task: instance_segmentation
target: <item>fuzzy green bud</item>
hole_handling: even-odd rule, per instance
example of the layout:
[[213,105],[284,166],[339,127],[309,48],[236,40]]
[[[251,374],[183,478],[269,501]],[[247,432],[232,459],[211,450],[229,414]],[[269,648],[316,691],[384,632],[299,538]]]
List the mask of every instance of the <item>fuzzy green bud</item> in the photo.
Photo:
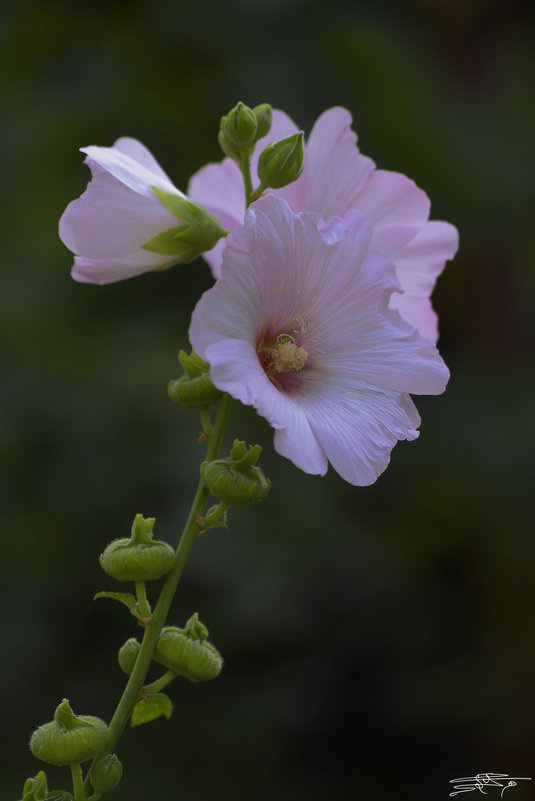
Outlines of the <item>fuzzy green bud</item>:
[[154,660],[171,670],[193,682],[207,681],[216,677],[221,670],[223,662],[219,653],[215,647],[207,641],[208,631],[200,621],[196,612],[188,621],[183,629],[176,627],[164,627],[154,653]]
[[269,144],[260,154],[257,171],[261,186],[265,188],[281,188],[295,181],[301,174],[304,166],[303,157],[303,132],[301,131],[285,139]]
[[239,505],[248,505],[262,500],[267,494],[271,486],[270,480],[266,478],[260,468],[255,466],[262,449],[257,445],[248,449],[243,441],[235,440],[231,450],[230,457],[211,461],[206,461],[201,464],[201,476],[211,493],[217,498],[228,503]]
[[145,519],[142,515],[137,514],[133,524],[130,538],[118,539],[109,544],[100,557],[100,563],[105,572],[120,581],[143,581],[157,579],[171,569],[174,558],[174,550],[170,545],[162,541],[152,540],[152,530],[155,521],[154,517]]
[[48,793],[46,775],[43,771],[39,771],[35,777],[27,779],[24,784],[21,801],[44,801]]
[[119,783],[122,777],[123,768],[115,753],[100,758],[94,762],[91,767],[89,775],[92,787],[98,793],[105,793],[114,789]]
[[214,386],[209,377],[209,365],[193,350],[189,356],[183,349],[178,355],[178,359],[184,370],[184,375],[179,379],[170,381],[168,385],[168,393],[171,400],[187,408],[197,408],[214,404],[220,400],[222,392]]
[[135,637],[131,637],[120,647],[118,654],[118,660],[120,668],[128,675],[132,674],[141,645]]
[[190,262],[202,253],[212,249],[219,239],[227,235],[228,231],[222,228],[217,218],[201,205],[184,196],[169,192],[155,185],[150,187],[164,207],[178,218],[180,224],[157,235],[144,243],[141,247],[146,250],[160,254],[166,254],[176,257],[176,261],[181,263]]
[[92,758],[100,751],[104,750],[109,736],[108,726],[99,718],[92,716],[78,716],[74,714],[66,698],[57,708],[54,716],[54,720],[41,726],[33,732],[30,741],[30,749],[36,758],[53,765],[60,766],[83,762]]
[[256,140],[257,136],[257,118],[253,110],[240,101],[221,121],[221,130],[224,136],[239,150],[244,150]]
[[257,123],[256,140],[257,141],[267,135],[271,129],[272,121],[272,108],[270,104],[266,103],[262,103],[253,108]]

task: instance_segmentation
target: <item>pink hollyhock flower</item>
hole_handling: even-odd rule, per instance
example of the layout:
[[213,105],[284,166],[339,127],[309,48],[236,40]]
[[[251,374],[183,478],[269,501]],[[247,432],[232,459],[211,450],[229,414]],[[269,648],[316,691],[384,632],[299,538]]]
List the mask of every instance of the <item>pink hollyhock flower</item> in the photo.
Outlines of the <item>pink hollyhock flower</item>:
[[409,394],[438,394],[444,390],[449,374],[435,347],[389,308],[390,297],[400,289],[389,253],[370,248],[374,228],[369,220],[355,212],[325,222],[317,213],[295,214],[281,198],[263,198],[249,207],[244,225],[231,232],[224,251],[221,278],[201,298],[194,311],[190,331],[190,340],[196,352],[209,363],[213,383],[265,417],[275,430],[274,448],[307,473],[325,474],[329,462],[344,479],[355,485],[369,485],[387,467],[391,450],[398,440],[417,438],[420,419]]
[[[83,195],[68,205],[60,220],[59,227],[60,238],[75,255],[72,277],[77,281],[101,284],[117,281],[193,259],[200,250],[211,248],[222,234],[218,221],[176,188],[146,147],[134,138],[122,137],[111,147],[90,146],[80,149],[87,155],[86,162],[92,171],[92,179]],[[193,239],[204,236],[200,248],[191,245],[193,229]]]
[[[391,298],[391,308],[397,308],[404,320],[418,329],[421,335],[435,343],[438,337],[437,318],[431,306],[430,297],[437,278],[443,269],[445,261],[452,258],[458,247],[458,231],[448,223],[429,220],[430,203],[425,193],[403,174],[376,169],[373,161],[359,153],[356,144],[357,136],[351,129],[351,116],[347,110],[337,107],[325,111],[315,123],[305,148],[303,173],[297,181],[281,189],[269,190],[269,194],[284,198],[294,212],[313,211],[328,219],[335,215],[340,217],[353,210],[373,221],[372,247],[386,250],[392,257],[403,293],[396,292]],[[244,194],[241,175],[237,166],[231,159],[225,158],[222,162],[205,166],[191,178],[188,195],[205,206],[230,230],[242,223],[245,211]],[[283,112],[274,111],[270,134],[257,144],[252,159],[252,171],[255,176],[260,151],[270,142],[288,137],[299,129]],[[225,244],[221,240],[211,252],[204,254],[216,277],[220,275],[222,250]]]

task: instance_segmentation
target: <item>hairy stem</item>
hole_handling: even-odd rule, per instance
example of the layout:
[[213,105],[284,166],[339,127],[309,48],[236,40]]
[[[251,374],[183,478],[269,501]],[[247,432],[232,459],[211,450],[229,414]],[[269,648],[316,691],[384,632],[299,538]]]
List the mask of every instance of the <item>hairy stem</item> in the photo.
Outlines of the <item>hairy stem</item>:
[[[105,753],[113,752],[121,736],[138,699],[151,663],[154,651],[172,602],[188,556],[197,535],[202,527],[199,522],[207,500],[208,489],[201,479],[177,547],[173,566],[164,584],[150,621],[146,627],[140,650],[132,672],[118,704],[109,726],[110,734]],[[225,428],[230,410],[231,398],[228,394],[224,394],[208,441],[207,460],[212,460],[219,455]]]

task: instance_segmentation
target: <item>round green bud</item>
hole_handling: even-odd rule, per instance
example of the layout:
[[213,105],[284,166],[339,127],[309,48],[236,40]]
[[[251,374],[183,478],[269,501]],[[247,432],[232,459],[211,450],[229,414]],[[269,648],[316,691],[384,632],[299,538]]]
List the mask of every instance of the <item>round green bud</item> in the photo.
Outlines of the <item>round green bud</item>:
[[155,522],[154,518],[145,519],[139,513],[134,520],[130,539],[118,539],[109,544],[100,557],[100,563],[105,572],[120,581],[143,581],[157,579],[170,570],[174,559],[174,550],[170,545],[162,541],[153,540],[151,532]]
[[137,639],[131,636],[120,648],[118,654],[118,660],[120,668],[128,675],[132,674],[141,645]]
[[60,766],[83,762],[92,758],[100,751],[104,750],[109,736],[109,730],[105,722],[94,716],[78,716],[74,714],[67,699],[64,699],[55,711],[54,720],[41,726],[33,732],[30,741],[30,749],[36,758],[53,765]]
[[27,779],[24,784],[22,798],[20,801],[44,801],[48,793],[46,775],[43,771],[39,771],[35,777]]
[[196,408],[211,405],[218,402],[223,393],[213,385],[209,376],[209,365],[193,350],[189,356],[183,349],[178,355],[178,359],[184,370],[184,376],[168,383],[168,393],[171,400],[187,408]]
[[94,762],[91,767],[89,775],[92,787],[97,793],[104,793],[113,790],[119,783],[122,777],[123,768],[115,753],[100,758]]
[[242,150],[246,149],[256,140],[257,130],[257,118],[254,111],[240,101],[221,121],[221,130],[224,137],[238,150]]
[[295,181],[301,174],[304,166],[303,157],[303,132],[301,131],[283,140],[269,144],[260,154],[257,169],[259,179],[263,188],[281,188]]
[[219,653],[215,647],[207,641],[208,632],[195,613],[186,624],[184,629],[176,627],[164,627],[154,653],[154,660],[171,670],[193,682],[207,681],[213,679],[220,673],[223,662]]
[[259,140],[268,134],[271,128],[272,122],[272,108],[270,104],[266,103],[262,103],[253,108],[257,123],[256,140]]
[[267,494],[271,486],[270,480],[265,477],[261,469],[254,464],[257,460],[262,449],[257,445],[247,450],[244,442],[235,440],[230,457],[211,461],[206,461],[201,464],[201,477],[211,493],[217,498],[228,503],[239,505],[248,505],[262,500]]

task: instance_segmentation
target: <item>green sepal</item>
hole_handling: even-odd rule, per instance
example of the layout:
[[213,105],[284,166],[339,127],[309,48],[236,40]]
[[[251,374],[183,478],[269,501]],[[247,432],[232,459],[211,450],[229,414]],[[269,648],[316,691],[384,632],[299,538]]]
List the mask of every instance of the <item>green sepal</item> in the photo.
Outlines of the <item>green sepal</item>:
[[163,206],[175,216],[184,223],[191,225],[199,221],[200,217],[200,210],[205,210],[202,206],[180,195],[166,191],[155,185],[150,186]]
[[222,228],[218,219],[203,206],[187,198],[161,189],[154,185],[150,187],[164,207],[180,220],[182,224],[171,228],[155,236],[140,246],[144,249],[161,254],[175,255],[179,261],[184,262],[191,261],[203,252],[212,249],[220,238],[227,235],[228,231]]
[[178,237],[190,227],[186,225],[181,225],[169,229],[157,235],[141,245],[143,249],[160,254],[187,255],[191,250],[190,245],[182,241]]
[[47,779],[44,771],[40,770],[35,777],[29,778],[25,781],[23,788],[21,801],[45,801],[48,792],[47,787]]
[[164,716],[168,719],[172,716],[173,706],[171,699],[165,693],[157,693],[140,699],[136,704],[132,713],[131,722],[132,727],[138,726]]
[[96,594],[93,599],[94,600],[101,598],[108,598],[116,600],[125,605],[134,616],[138,618],[142,617],[137,608],[137,601],[135,597],[132,593],[112,592],[103,591]]

